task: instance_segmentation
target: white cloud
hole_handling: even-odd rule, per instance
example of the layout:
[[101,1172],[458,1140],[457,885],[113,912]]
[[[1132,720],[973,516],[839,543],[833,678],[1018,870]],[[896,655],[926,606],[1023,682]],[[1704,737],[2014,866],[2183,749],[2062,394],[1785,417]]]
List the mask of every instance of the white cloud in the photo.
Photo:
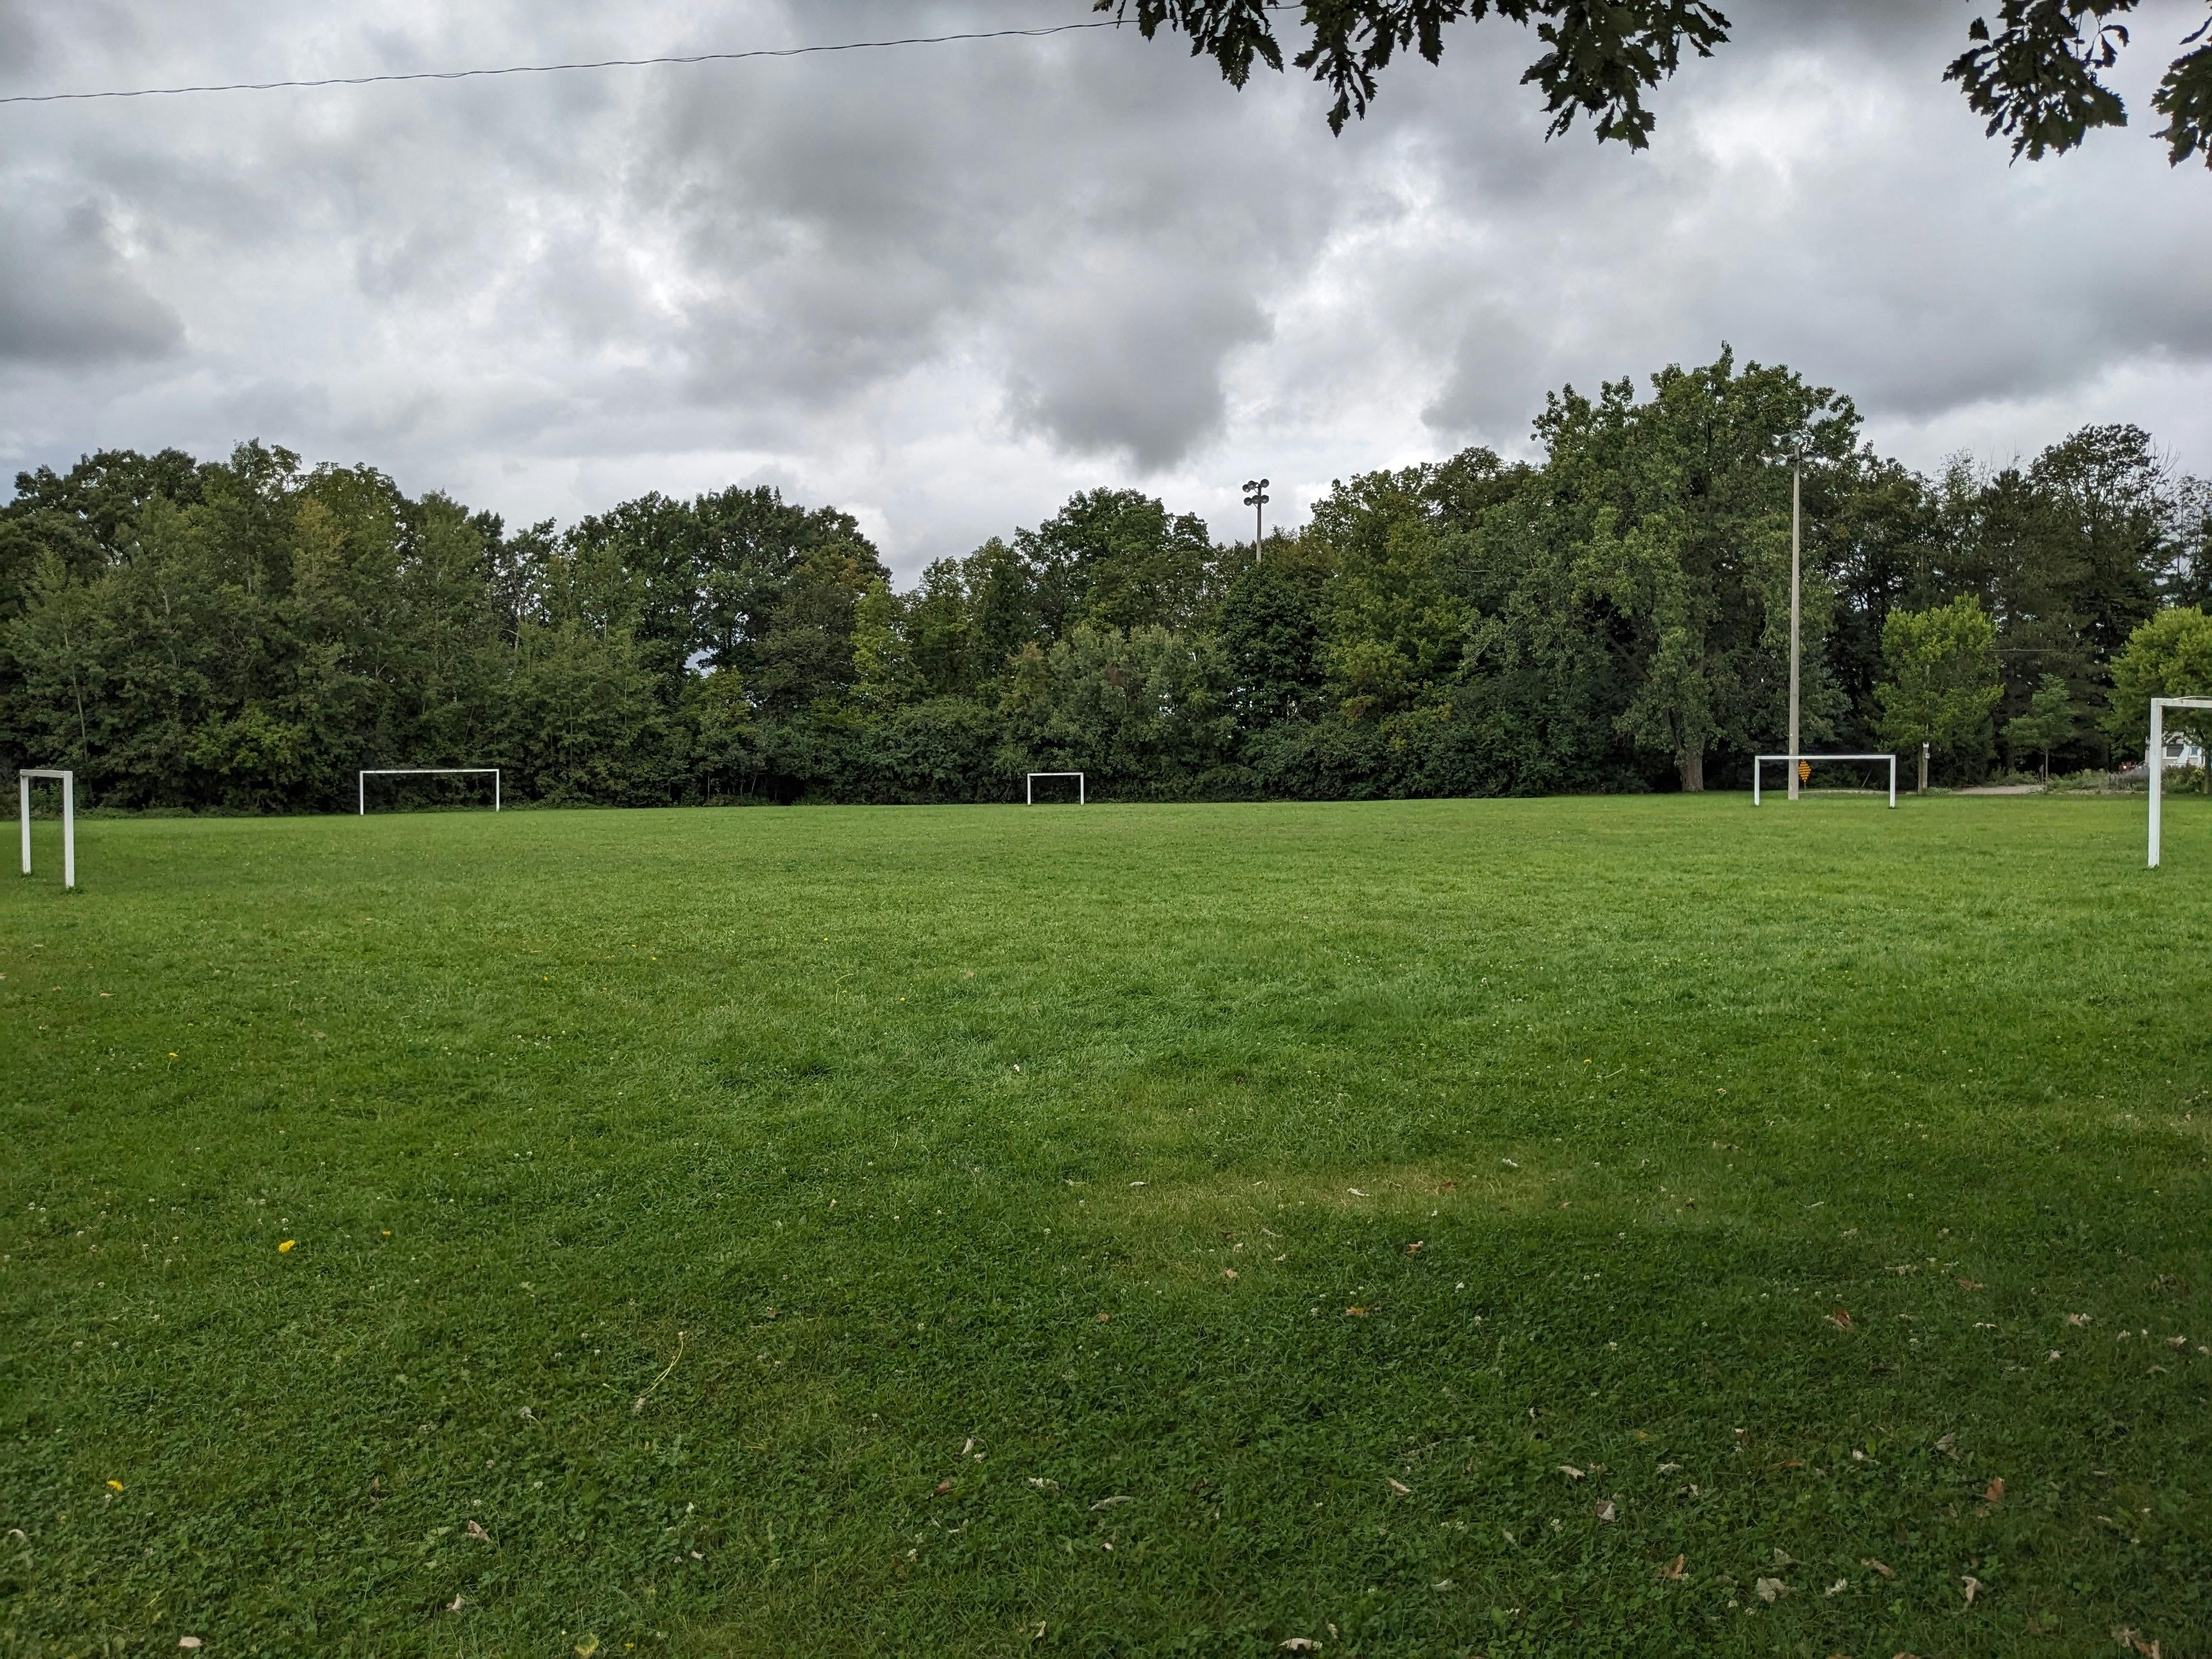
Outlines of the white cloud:
[[[2102,135],[2080,156],[2011,167],[1939,76],[1964,18],[1899,0],[1824,9],[1750,0],[1732,46],[1660,91],[1654,151],[1553,141],[1518,75],[1531,42],[1509,25],[1455,32],[1443,67],[1394,70],[1372,119],[1329,137],[1317,88],[1265,76],[1239,95],[1174,42],[1102,33],[762,63],[357,89],[1,108],[0,464],[66,463],[94,447],[180,445],[209,454],[254,434],[332,460],[366,460],[520,520],[576,515],[630,495],[764,481],[859,513],[902,570],[1048,514],[1073,489],[1132,481],[1244,534],[1237,481],[1266,471],[1287,520],[1336,477],[1482,441],[1519,450],[1546,390],[1712,357],[1723,342],[1852,394],[1880,441],[1923,466],[1960,445],[2009,457],[2093,419],[2138,420],[2200,471],[2212,465],[2212,179],[2169,169],[2145,131]],[[755,0],[702,16],[669,0],[586,15],[390,0],[276,13],[238,1],[155,9],[0,0],[0,82],[11,90],[562,59],[1037,22],[1040,9],[995,0]],[[2154,0],[2136,24],[2143,52],[2183,30],[2175,0]]]

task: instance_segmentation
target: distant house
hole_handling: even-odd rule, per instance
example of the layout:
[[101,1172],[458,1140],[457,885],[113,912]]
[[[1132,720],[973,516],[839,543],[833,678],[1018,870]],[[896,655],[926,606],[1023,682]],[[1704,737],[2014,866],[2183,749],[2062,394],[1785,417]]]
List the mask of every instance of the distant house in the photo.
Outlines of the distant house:
[[2166,738],[2164,750],[2166,770],[2202,768],[2205,763],[2205,752],[2203,746],[2187,737],[2179,735],[2170,735]]

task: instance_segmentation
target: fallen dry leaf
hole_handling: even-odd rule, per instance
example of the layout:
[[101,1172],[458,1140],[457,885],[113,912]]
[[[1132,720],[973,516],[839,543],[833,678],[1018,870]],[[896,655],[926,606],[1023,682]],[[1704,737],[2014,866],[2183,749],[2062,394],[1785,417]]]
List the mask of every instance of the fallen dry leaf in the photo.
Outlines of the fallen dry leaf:
[[1224,1268],[1223,1271],[1224,1279],[1231,1280],[1237,1280],[1239,1277],[1237,1270]]
[[1992,1504],[1999,1503],[2004,1496],[2005,1484],[2002,1477],[1992,1477],[1984,1492],[1984,1501]]
[[1778,1578],[1762,1577],[1756,1581],[1754,1588],[1756,1593],[1763,1601],[1771,1604],[1789,1591],[1789,1586],[1783,1581]]
[[489,1542],[492,1541],[489,1535],[477,1520],[471,1518],[466,1522],[465,1534],[469,1538]]
[[1985,1285],[1960,1276],[1956,1282],[1962,1290],[1972,1291],[1985,1289]]
[[179,1638],[178,1645],[180,1649],[190,1650],[198,1650],[203,1644],[202,1638],[187,1635]]
[[598,1651],[599,1644],[596,1635],[587,1634],[574,1644],[574,1651],[580,1659],[590,1659]]
[[1321,1650],[1321,1644],[1313,1639],[1300,1637],[1289,1638],[1279,1644],[1282,1650],[1299,1653],[1317,1652]]
[[1352,1195],[1364,1197],[1368,1195],[1364,1190],[1354,1188],[1346,1188],[1346,1192]]
[[458,1593],[453,1601],[446,1607],[445,1610],[450,1612],[459,1612],[465,1605],[464,1598]]
[[1346,1316],[1361,1317],[1367,1317],[1369,1311],[1365,1307],[1357,1305],[1346,1308]]
[[1839,1578],[1826,1589],[1826,1595],[1832,1597],[1849,1588],[1849,1579]]
[[1948,1455],[1954,1454],[1956,1442],[1956,1433],[1946,1433],[1935,1443],[1935,1449],[1940,1453]]
[[1560,1465],[1558,1471],[1573,1480],[1578,1481],[1585,1478],[1585,1470],[1572,1466]]
[[1411,1496],[1412,1490],[1409,1486],[1394,1478],[1386,1478],[1387,1484],[1393,1492],[1401,1496]]
[[1102,1310],[1096,1316],[1096,1322],[1102,1324],[1110,1322],[1110,1314]]
[[1680,1581],[1685,1577],[1686,1557],[1679,1553],[1672,1561],[1657,1569],[1656,1576],[1663,1580]]
[[2092,1316],[2087,1314],[2069,1313],[2065,1317],[2067,1325],[2076,1328],[2087,1327],[2092,1321]]
[[1102,1510],[1120,1504],[1133,1501],[1133,1497],[1127,1495],[1113,1495],[1094,1503],[1090,1508],[1094,1511]]
[[1614,1501],[1609,1498],[1601,1500],[1595,1504],[1594,1511],[1596,1520],[1603,1523],[1613,1523],[1616,1519],[1617,1511]]
[[943,1496],[952,1491],[952,1481],[948,1478],[939,1481],[933,1489],[933,1496]]
[[1839,1307],[1826,1317],[1827,1322],[1838,1329],[1847,1331],[1854,1328],[1854,1321],[1848,1311]]
[[1425,1241],[1415,1241],[1407,1245],[1406,1253],[1409,1255],[1419,1255],[1424,1248]]
[[1962,1579],[1964,1598],[1966,1604],[1971,1607],[1983,1587],[1979,1580],[1971,1576],[1966,1576]]

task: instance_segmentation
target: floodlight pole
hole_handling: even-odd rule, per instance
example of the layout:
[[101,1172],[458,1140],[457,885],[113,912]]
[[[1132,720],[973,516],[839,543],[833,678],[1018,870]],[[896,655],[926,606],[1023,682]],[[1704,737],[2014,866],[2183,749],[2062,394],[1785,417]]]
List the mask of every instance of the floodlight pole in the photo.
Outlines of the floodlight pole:
[[1264,557],[1263,509],[1272,498],[1265,493],[1271,481],[1264,477],[1257,480],[1247,480],[1243,487],[1246,493],[1243,498],[1245,504],[1253,507],[1255,514],[1255,564]]
[[1794,802],[1800,797],[1799,771],[1801,744],[1801,653],[1802,449],[1793,459],[1792,495],[1789,723],[1790,769],[1788,781],[1788,799]]

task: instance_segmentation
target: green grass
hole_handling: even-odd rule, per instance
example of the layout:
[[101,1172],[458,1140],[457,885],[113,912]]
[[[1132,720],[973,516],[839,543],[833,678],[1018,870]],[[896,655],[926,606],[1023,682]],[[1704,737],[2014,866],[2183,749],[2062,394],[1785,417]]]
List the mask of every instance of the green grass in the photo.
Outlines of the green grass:
[[1260,1655],[1304,1637],[1329,1654],[2110,1654],[2118,1628],[2181,1655],[2212,1645],[2212,805],[2170,802],[2166,870],[2143,871],[2140,800],[1812,799],[1794,808],[1714,798],[1358,805],[556,812],[81,824],[82,894],[59,892],[54,829],[40,825],[40,875],[0,887],[0,1653],[309,1654],[728,1654]]

